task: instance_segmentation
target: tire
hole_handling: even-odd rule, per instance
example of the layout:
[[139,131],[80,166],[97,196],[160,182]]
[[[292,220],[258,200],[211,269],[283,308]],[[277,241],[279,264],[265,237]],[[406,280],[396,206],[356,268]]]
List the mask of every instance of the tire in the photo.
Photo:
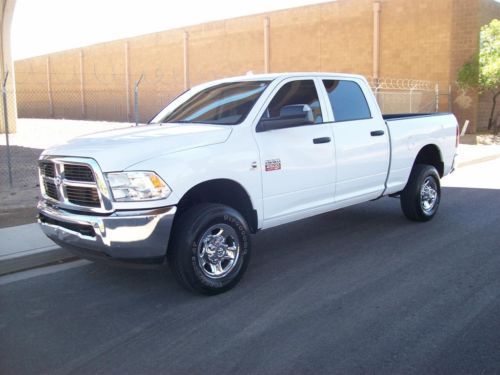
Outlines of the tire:
[[401,194],[401,207],[404,214],[409,220],[421,222],[425,222],[431,220],[435,215],[440,204],[441,196],[440,180],[439,175],[435,167],[428,165],[420,164],[416,164],[413,168],[406,186]]
[[247,267],[250,258],[251,248],[249,227],[242,215],[232,208],[224,205],[207,203],[194,206],[181,215],[174,225],[172,241],[167,252],[167,258],[170,268],[181,285],[192,291],[208,295],[214,295],[230,290],[240,281]]

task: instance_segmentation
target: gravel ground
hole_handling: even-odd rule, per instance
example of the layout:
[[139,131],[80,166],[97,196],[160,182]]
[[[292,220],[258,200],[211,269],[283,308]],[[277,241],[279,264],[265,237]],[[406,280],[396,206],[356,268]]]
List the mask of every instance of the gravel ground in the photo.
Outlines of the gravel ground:
[[13,185],[13,189],[9,188],[8,170],[6,161],[7,157],[6,146],[0,146],[0,187],[0,228],[26,224],[35,222],[36,214],[36,205],[39,195],[39,186],[37,174],[37,159],[43,150],[17,146],[11,146],[11,154]]
[[[12,173],[13,186],[16,190],[21,189],[30,189],[38,186],[37,167],[37,161],[40,155],[43,150],[18,146],[10,146]],[[0,164],[0,192],[6,191],[9,187],[9,180],[7,160],[7,146],[0,146],[0,160],[2,161]]]

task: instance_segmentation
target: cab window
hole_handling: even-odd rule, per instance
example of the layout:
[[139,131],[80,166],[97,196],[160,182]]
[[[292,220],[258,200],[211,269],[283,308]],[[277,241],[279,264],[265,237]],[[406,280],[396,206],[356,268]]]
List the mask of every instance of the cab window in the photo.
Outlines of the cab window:
[[327,92],[334,116],[335,122],[342,121],[347,121],[367,119],[371,118],[371,114],[365,96],[357,82],[345,80],[323,80],[324,86]]
[[282,86],[271,101],[262,117],[263,120],[284,118],[291,117],[304,113],[307,121],[302,124],[297,123],[297,125],[316,124],[323,122],[323,117],[316,88],[313,80],[298,80],[289,82]]

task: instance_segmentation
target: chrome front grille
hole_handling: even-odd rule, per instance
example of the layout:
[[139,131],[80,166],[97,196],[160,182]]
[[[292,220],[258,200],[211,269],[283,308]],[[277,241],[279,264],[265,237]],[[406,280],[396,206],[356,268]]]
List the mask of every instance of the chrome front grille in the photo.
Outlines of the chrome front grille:
[[98,193],[96,188],[92,187],[72,186],[65,186],[66,194],[68,201],[74,204],[82,206],[96,207],[100,207],[100,202]]
[[64,164],[64,178],[67,180],[74,181],[95,182],[95,178],[93,172],[88,166],[80,165],[68,164]]
[[55,168],[54,163],[46,161],[42,161],[41,160],[40,165],[41,174],[47,177],[55,178]]
[[43,197],[48,200],[53,202],[62,207],[77,210],[97,212],[107,212],[111,211],[112,207],[107,187],[102,174],[96,162],[91,159],[77,158],[49,158],[41,159],[39,163],[40,183]]
[[51,181],[45,180],[44,183],[45,192],[47,196],[53,199],[58,200],[59,198],[57,188],[55,184]]

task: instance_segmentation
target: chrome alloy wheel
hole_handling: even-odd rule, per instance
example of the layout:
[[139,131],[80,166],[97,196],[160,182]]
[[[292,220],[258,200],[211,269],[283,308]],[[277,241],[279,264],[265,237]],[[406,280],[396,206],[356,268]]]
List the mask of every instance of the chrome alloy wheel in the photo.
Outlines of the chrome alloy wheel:
[[215,279],[224,277],[234,268],[239,258],[240,246],[236,231],[230,226],[226,224],[215,224],[210,227],[202,236],[198,246],[197,253],[198,263],[202,271],[207,277]]
[[437,183],[432,176],[427,177],[422,185],[420,192],[420,197],[421,207],[423,211],[427,213],[431,211],[435,208],[438,198],[438,190]]

